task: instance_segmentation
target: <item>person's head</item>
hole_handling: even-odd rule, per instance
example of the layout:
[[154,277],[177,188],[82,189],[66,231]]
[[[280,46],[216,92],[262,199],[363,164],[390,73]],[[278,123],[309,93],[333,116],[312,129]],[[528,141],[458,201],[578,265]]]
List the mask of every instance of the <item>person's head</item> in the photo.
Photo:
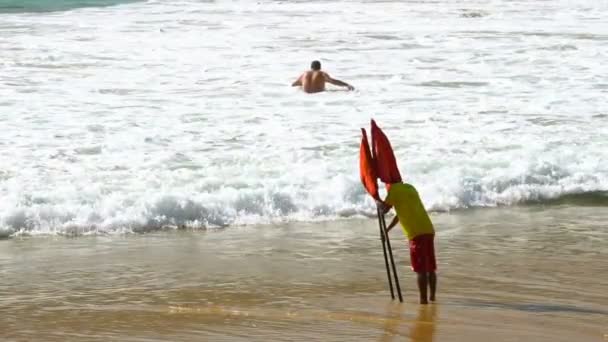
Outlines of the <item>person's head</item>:
[[317,71],[321,69],[321,63],[317,60],[316,60],[311,63],[311,69],[315,71]]

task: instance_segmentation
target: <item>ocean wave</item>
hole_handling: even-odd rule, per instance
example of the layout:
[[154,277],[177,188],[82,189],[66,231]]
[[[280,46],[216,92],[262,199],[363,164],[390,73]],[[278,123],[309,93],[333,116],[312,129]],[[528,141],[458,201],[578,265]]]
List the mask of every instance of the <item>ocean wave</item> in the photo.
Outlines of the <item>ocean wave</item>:
[[568,203],[575,205],[581,205],[591,203],[602,205],[607,204],[601,200],[608,189],[608,175],[600,169],[586,169],[585,173],[577,169],[573,169],[546,162],[537,162],[520,169],[505,167],[469,170],[468,172],[461,172],[460,176],[451,184],[443,171],[439,178],[442,182],[426,184],[430,189],[427,194],[431,199],[429,209],[435,211],[447,211],[455,209],[463,209],[479,207],[491,207],[541,203],[548,204]]
[[[529,1],[518,12],[517,26],[536,28],[529,32],[512,31],[512,16],[501,16],[501,6],[484,6],[467,10],[492,14],[492,27],[479,27],[476,19],[456,18],[463,5],[454,4],[436,12],[437,6],[399,1],[380,2],[372,6],[356,3],[303,1],[282,3],[185,1],[149,1],[133,5],[38,15],[4,15],[2,61],[9,71],[1,88],[3,110],[0,118],[0,236],[116,234],[180,228],[195,229],[302,221],[335,220],[375,215],[374,203],[365,193],[358,179],[359,127],[368,127],[370,116],[375,118],[390,138],[405,179],[418,187],[427,209],[440,212],[535,203],[586,205],[603,205],[603,192],[608,191],[606,107],[602,99],[606,86],[583,71],[590,70],[599,75],[608,72],[598,51],[606,41],[598,32],[597,10],[565,9],[573,24],[565,28],[550,20],[537,20],[547,7]],[[359,91],[307,95],[288,86],[309,61],[300,51],[313,45],[331,74],[354,83]],[[0,0],[5,11],[70,9],[76,6],[119,4],[127,1]],[[402,34],[403,13],[418,28],[422,17],[437,23],[431,32],[425,29]],[[343,18],[331,28],[294,21],[294,17],[313,15],[321,22],[329,24],[338,12]],[[596,43],[591,50],[580,48],[591,38]],[[539,36],[543,42],[550,50],[539,49]],[[586,53],[572,55],[572,46]],[[475,41],[476,50],[462,49]],[[462,26],[454,32],[454,19]],[[268,69],[279,78],[268,78]]]
[[[246,184],[214,187],[212,192],[199,194],[179,195],[167,193],[143,196],[110,195],[87,201],[61,200],[30,195],[15,200],[15,205],[11,207],[5,205],[0,212],[0,237],[39,235],[62,235],[69,236],[138,233],[168,229],[209,229],[245,225],[274,224],[295,221],[320,221],[367,217],[374,217],[375,211],[374,204],[357,180],[337,176],[333,181],[314,189],[309,189],[287,186],[283,190],[272,187],[249,188]],[[605,178],[591,175],[571,175],[563,171],[546,167],[535,169],[538,173],[504,179],[491,179],[464,177],[459,179],[457,188],[446,186],[438,193],[431,183],[420,182],[417,186],[429,211],[442,212],[458,209],[536,204],[553,205],[579,205],[608,206],[608,185]]]

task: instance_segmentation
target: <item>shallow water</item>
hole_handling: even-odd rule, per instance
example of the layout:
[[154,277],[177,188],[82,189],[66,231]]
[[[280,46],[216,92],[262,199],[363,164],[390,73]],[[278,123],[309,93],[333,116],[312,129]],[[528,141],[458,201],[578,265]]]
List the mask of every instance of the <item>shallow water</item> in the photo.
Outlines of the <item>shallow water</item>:
[[404,305],[390,302],[376,223],[370,220],[353,220],[349,222],[257,226],[209,231],[172,231],[135,235],[70,238],[22,238],[0,241],[0,323],[5,340],[85,341],[228,340],[232,341],[303,340],[343,341],[347,340],[414,341],[507,341],[524,340],[547,341],[601,341],[608,319],[608,270],[604,261],[608,256],[606,211],[596,207],[533,207],[468,211],[433,215],[437,230],[437,249],[439,273],[438,303],[425,308],[418,305],[413,273],[408,269],[408,254],[401,232],[392,233],[392,242],[405,299]]
[[[232,225],[320,221],[374,214],[373,204],[360,187],[357,165],[359,130],[374,116],[392,140],[403,175],[418,187],[429,210],[505,205],[552,199],[572,194],[602,193],[608,190],[608,151],[605,56],[608,40],[605,1],[476,1],[472,2],[362,1],[295,1],[273,2],[225,1],[160,1],[61,12],[0,14],[0,236],[51,234],[84,235],[160,229],[165,226],[212,227]],[[331,75],[356,85],[357,92],[336,91],[310,96],[288,86],[317,57]]]

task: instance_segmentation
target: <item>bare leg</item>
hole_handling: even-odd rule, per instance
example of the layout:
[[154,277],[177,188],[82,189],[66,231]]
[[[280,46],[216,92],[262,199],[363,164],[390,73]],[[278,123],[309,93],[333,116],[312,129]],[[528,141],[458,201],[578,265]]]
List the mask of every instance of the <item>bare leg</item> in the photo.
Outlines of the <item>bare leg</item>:
[[437,280],[436,273],[434,272],[430,272],[428,275],[429,280],[430,294],[430,301],[435,301],[436,286]]
[[426,272],[421,272],[417,273],[417,278],[418,286],[420,294],[420,304],[428,304],[427,295],[428,278]]

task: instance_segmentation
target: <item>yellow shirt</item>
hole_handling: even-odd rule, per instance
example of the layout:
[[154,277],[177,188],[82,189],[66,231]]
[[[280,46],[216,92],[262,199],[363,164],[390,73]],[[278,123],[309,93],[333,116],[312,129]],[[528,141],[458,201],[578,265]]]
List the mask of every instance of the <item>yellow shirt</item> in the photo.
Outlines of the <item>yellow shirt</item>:
[[426,234],[430,234],[434,233],[433,225],[422,203],[417,191],[412,185],[405,183],[392,184],[386,198],[385,202],[391,205],[395,208],[396,213],[403,228],[404,234],[411,240],[419,235]]

